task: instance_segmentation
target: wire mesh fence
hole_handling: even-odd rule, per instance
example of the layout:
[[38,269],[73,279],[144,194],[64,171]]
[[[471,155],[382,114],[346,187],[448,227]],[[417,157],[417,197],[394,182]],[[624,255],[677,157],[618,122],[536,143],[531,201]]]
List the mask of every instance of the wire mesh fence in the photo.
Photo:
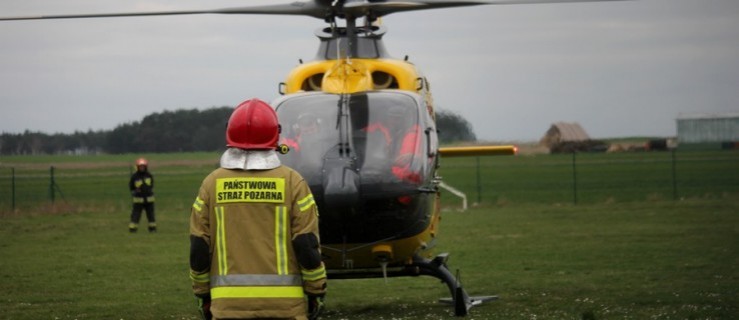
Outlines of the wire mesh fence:
[[[77,210],[88,209],[107,212],[125,212],[130,210],[132,199],[127,185],[134,169],[123,161],[112,165],[82,160],[78,163],[63,163],[59,165],[46,166],[37,164],[21,165],[14,167],[0,167],[0,212],[21,212],[31,210],[51,210],[57,207],[73,208]],[[215,166],[216,160],[198,161],[179,161],[174,153],[171,160],[160,161],[160,165],[154,167],[156,202],[162,204],[166,208],[185,210],[191,205],[201,181]]]
[[500,204],[511,203],[583,203],[616,202],[680,199],[694,197],[725,197],[739,194],[739,151],[673,151],[669,152],[652,152],[608,154],[602,153],[589,153],[504,157],[481,157],[470,159],[443,159],[440,172],[444,181],[465,193],[471,202]]
[[[677,151],[668,152],[614,153],[584,153],[549,155],[443,158],[438,173],[446,184],[464,193],[471,204],[514,204],[529,203],[574,204],[666,200],[713,197],[739,198],[739,151]],[[128,211],[131,199],[127,186],[132,169],[127,165],[93,165],[77,163],[57,166],[32,165],[0,166],[0,212],[13,212],[59,205],[92,208],[105,211]],[[202,180],[215,166],[215,161],[200,161],[185,163],[170,160],[154,169],[157,199],[160,206],[177,210],[187,210]],[[461,201],[448,192],[442,191],[442,205],[458,205]]]

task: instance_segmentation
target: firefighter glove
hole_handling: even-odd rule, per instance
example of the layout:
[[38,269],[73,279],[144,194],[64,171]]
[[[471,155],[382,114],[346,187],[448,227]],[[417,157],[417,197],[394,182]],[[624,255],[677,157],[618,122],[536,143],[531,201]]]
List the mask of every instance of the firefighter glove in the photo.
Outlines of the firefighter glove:
[[203,294],[201,295],[196,295],[196,297],[198,301],[198,309],[202,317],[202,319],[206,320],[210,320],[212,319],[212,315],[210,311],[211,302],[211,298],[210,294]]
[[324,308],[324,295],[308,295],[308,316],[309,320],[317,320]]

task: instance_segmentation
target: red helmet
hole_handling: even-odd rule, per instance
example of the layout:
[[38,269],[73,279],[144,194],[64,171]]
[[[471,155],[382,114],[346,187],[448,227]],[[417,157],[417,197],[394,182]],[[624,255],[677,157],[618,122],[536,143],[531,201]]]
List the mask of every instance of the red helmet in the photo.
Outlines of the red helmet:
[[274,110],[265,102],[258,99],[251,99],[243,102],[235,108],[229,120],[226,134],[227,146],[243,149],[273,149],[277,147],[277,143],[279,136],[279,126],[277,116]]
[[136,166],[148,166],[148,161],[144,158],[138,158],[136,162]]

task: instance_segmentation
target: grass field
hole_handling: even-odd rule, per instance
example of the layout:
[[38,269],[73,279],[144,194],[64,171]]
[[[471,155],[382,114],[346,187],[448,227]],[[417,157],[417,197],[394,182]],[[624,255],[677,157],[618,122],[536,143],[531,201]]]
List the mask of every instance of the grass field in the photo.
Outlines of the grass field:
[[[491,157],[443,158],[439,172],[446,183],[464,192],[469,202],[490,205],[521,204],[583,204],[686,199],[739,198],[739,150],[729,151],[704,151],[650,152],[613,154],[541,155]],[[99,156],[15,156],[0,158],[0,214],[12,210],[11,189],[15,183],[15,208],[25,212],[50,202],[51,167],[54,167],[54,204],[63,206],[67,205],[83,211],[88,207],[111,212],[126,211],[129,205],[127,182],[132,170],[131,164],[139,155],[103,155]],[[174,210],[186,210],[203,177],[217,165],[219,153],[145,154],[151,163],[151,170],[155,174],[157,198],[162,206]],[[461,201],[450,195],[442,199],[445,206],[459,206]]]
[[[476,208],[463,213],[449,212],[444,214],[439,252],[451,252],[450,269],[461,270],[462,281],[470,295],[498,294],[501,299],[472,309],[469,319],[734,319],[739,313],[739,203],[722,200],[689,200],[678,202],[649,202],[620,205],[559,206],[533,205]],[[187,213],[163,210],[159,216],[160,231],[155,234],[129,234],[126,229],[126,213],[85,213],[5,217],[0,226],[1,285],[0,305],[1,319],[196,319],[195,305],[189,290],[188,267]],[[445,286],[433,278],[390,278],[387,285],[380,279],[330,281],[326,319],[453,319],[451,307],[436,302],[438,298],[448,295]]]
[[[573,205],[566,183],[549,193],[535,187],[543,169],[549,168],[551,174],[569,177],[571,172],[557,173],[552,167],[572,168],[568,157],[514,158],[486,163],[482,181],[486,179],[481,204],[463,213],[454,210],[459,200],[446,195],[438,252],[451,252],[450,269],[459,270],[466,289],[470,295],[499,295],[501,299],[473,308],[468,319],[736,319],[739,315],[739,203],[736,172],[726,172],[738,166],[734,161],[716,161],[714,156],[703,156],[720,164],[714,169],[697,166],[692,181],[696,189],[674,201],[669,187],[659,196],[644,194],[634,200],[618,190],[589,185],[580,191],[596,194]],[[159,233],[127,233],[129,203],[127,198],[128,160],[115,156],[99,162],[54,160],[60,171],[57,179],[65,198],[49,205],[7,213],[0,218],[0,319],[198,319],[194,301],[190,292],[188,274],[188,208],[203,175],[214,167],[217,155],[154,155],[152,162],[158,181],[157,189]],[[386,285],[382,279],[330,281],[325,319],[452,319],[452,308],[436,301],[448,295],[446,287],[433,277],[414,278],[391,278]],[[474,198],[476,187],[475,159],[445,161],[447,181],[466,190]],[[23,179],[47,173],[50,161],[17,161],[16,170]],[[533,188],[539,201],[525,201],[519,188],[498,186],[493,177]],[[631,168],[634,162],[650,167],[656,161],[626,159],[620,168]],[[628,186],[629,179],[614,168],[607,170]],[[664,165],[643,170],[633,169],[637,178],[648,171],[664,170]],[[48,191],[48,176],[40,181],[38,194]],[[718,188],[697,178],[719,179]],[[601,162],[608,158],[593,157],[587,160]],[[48,202],[44,194],[37,201]],[[677,190],[684,192],[688,182]]]

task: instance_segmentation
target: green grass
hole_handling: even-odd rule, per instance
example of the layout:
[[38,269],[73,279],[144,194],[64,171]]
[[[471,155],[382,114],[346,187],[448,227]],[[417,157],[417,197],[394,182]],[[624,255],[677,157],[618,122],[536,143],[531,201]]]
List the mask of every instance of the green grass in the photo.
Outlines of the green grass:
[[[40,209],[45,210],[52,201],[50,197],[51,167],[53,166],[55,189],[54,204],[73,208],[78,211],[85,211],[87,207],[112,212],[130,211],[130,194],[128,188],[128,182],[133,169],[132,163],[141,155],[102,155],[100,156],[40,156],[36,159],[28,156],[8,157],[4,158],[0,173],[0,211],[11,209],[12,174],[15,173],[16,207],[22,211],[36,211],[40,204],[47,204]],[[203,178],[218,165],[219,153],[199,153],[155,154],[144,154],[150,163],[150,169],[155,176],[155,191],[158,203],[165,207],[187,210]]]
[[[739,150],[726,151],[691,151],[606,154],[546,155],[446,158],[442,159],[439,173],[447,184],[464,192],[469,202],[493,205],[541,203],[550,204],[626,203],[630,202],[708,198],[735,199],[739,196]],[[140,155],[96,156],[28,156],[4,157],[0,166],[0,212],[12,210],[12,176],[15,175],[15,208],[25,212],[50,202],[50,167],[54,166],[54,180],[56,184],[54,203],[80,208],[101,208],[113,212],[126,211],[129,204],[127,182],[132,169],[131,164]],[[178,154],[147,154],[152,171],[155,175],[157,199],[164,206],[186,208],[202,178],[217,165],[219,153],[182,153]],[[459,206],[460,201],[450,194],[443,197],[443,204]]]
[[602,203],[683,199],[690,198],[715,198],[736,197],[739,193],[739,151],[713,151],[685,152],[677,151],[674,155],[670,152],[653,152],[610,154],[578,154],[573,158],[572,154],[556,155],[538,155],[507,157],[453,158],[442,159],[440,173],[448,184],[466,193],[470,202],[481,202],[490,204],[523,203],[563,204]]
[[[609,154],[577,154],[577,205],[573,204],[572,155],[548,155],[480,158],[480,183],[478,188],[477,158],[444,158],[440,172],[447,183],[467,193],[470,202],[481,202],[464,213],[455,210],[460,201],[446,192],[443,196],[444,211],[437,252],[451,252],[449,268],[458,271],[469,295],[499,295],[501,299],[472,309],[468,319],[735,319],[739,310],[739,152],[677,152],[676,183],[673,179],[671,153]],[[128,234],[127,227],[130,205],[127,184],[134,155],[81,157],[3,157],[0,175],[0,319],[198,319],[188,277],[188,211],[202,178],[215,167],[219,154],[195,153],[191,154],[147,155],[156,178],[158,233]],[[326,319],[452,319],[452,308],[436,301],[449,295],[446,286],[431,277],[378,279],[330,281]],[[14,212],[9,210],[9,169],[14,167],[19,204]],[[52,205],[48,198],[50,165],[55,165],[55,180],[61,191]]]
[[[445,211],[441,228],[441,241],[438,252],[451,252],[449,267],[455,272],[459,269],[466,289],[470,295],[500,295],[500,300],[472,308],[469,319],[721,319],[733,319],[739,312],[739,202],[719,199],[644,202],[625,205],[607,204],[583,205],[528,205],[475,208],[463,213]],[[0,292],[1,319],[196,319],[197,315],[189,287],[188,270],[187,211],[162,210],[159,215],[160,232],[131,234],[126,231],[127,214],[85,213],[4,217],[0,226],[0,276],[3,280]],[[451,319],[452,308],[436,301],[448,294],[446,287],[433,277],[414,278],[391,278],[386,285],[382,279],[330,281],[326,319]]]

